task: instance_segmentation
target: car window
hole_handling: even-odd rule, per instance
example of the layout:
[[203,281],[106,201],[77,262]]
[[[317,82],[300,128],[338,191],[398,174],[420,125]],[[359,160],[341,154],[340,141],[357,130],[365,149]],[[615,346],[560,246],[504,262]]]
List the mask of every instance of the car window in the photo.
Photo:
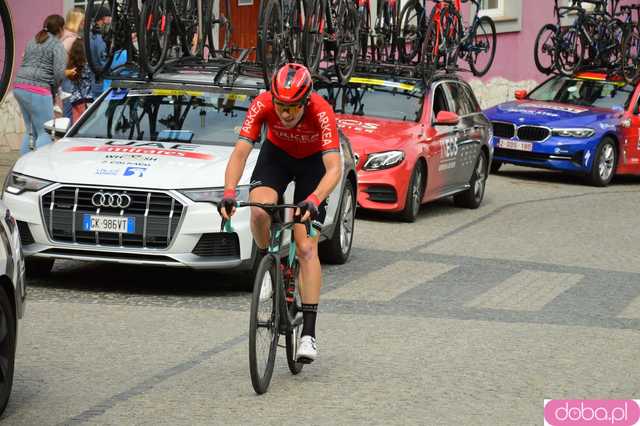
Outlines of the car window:
[[465,98],[468,105],[469,110],[473,113],[477,113],[481,112],[481,108],[471,88],[467,86],[461,86],[465,95]]
[[476,112],[473,105],[469,99],[466,91],[463,85],[455,82],[447,82],[446,85],[450,95],[449,101],[452,106],[452,112],[454,112],[460,116],[464,116]]
[[534,90],[527,98],[531,100],[558,102],[572,105],[605,108],[621,108],[626,109],[629,105],[633,92],[633,86],[620,82],[597,80],[591,80],[575,78],[558,77],[549,80]]
[[235,144],[251,100],[249,96],[229,93],[223,94],[206,93],[200,94],[171,95],[167,96],[147,94],[138,96],[131,91],[123,96],[114,96],[112,91],[71,136],[93,138],[189,142],[203,144]]
[[448,102],[444,84],[438,84],[435,88],[433,94],[433,121],[437,117],[438,113],[442,111],[451,111],[450,107]]
[[[422,113],[424,95],[422,86],[393,82],[381,82],[375,83],[357,83],[342,87],[318,87],[317,92],[327,100],[338,114],[363,115],[405,121],[418,121]],[[386,85],[380,83],[388,83]]]

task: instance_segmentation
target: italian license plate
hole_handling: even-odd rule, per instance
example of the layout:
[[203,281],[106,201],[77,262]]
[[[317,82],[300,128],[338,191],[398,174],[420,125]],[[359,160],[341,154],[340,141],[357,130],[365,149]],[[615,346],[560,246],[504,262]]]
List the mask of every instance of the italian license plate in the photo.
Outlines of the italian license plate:
[[135,218],[131,218],[119,216],[109,216],[84,214],[83,217],[82,227],[84,231],[97,232],[124,233],[135,233]]
[[522,151],[533,151],[533,144],[529,142],[516,141],[505,139],[500,139],[498,142],[498,147],[502,148],[515,150]]

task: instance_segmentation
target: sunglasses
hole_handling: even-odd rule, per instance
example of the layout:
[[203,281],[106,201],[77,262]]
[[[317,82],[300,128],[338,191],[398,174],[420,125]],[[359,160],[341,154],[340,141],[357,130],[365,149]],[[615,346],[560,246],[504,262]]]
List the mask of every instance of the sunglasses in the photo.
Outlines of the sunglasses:
[[298,112],[303,108],[304,108],[305,104],[304,102],[296,103],[292,104],[288,103],[283,103],[275,99],[273,99],[274,106],[281,112],[287,112],[291,114],[294,114]]

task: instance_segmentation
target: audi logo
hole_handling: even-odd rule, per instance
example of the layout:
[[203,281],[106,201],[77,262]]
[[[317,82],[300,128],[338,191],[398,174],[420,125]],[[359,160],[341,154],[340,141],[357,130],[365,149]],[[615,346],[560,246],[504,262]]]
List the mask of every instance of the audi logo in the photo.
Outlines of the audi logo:
[[124,193],[123,194],[115,193],[97,192],[92,196],[91,200],[93,205],[97,207],[102,207],[119,208],[123,209],[129,207],[131,204],[132,199],[128,194]]

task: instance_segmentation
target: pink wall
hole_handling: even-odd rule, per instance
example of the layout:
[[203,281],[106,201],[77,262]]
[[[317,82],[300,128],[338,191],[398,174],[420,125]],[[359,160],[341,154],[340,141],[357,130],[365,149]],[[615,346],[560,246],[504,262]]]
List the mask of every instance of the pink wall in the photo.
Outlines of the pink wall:
[[63,0],[8,0],[8,5],[12,15],[15,40],[15,59],[14,70],[20,66],[25,47],[30,39],[32,39],[42,26],[46,17],[51,14],[63,14]]
[[[533,55],[535,39],[540,28],[547,23],[556,23],[553,14],[554,0],[523,0],[522,22],[522,31],[498,34],[496,57],[492,69],[482,80],[487,81],[495,77],[502,77],[512,81],[533,80],[540,82],[547,77],[543,74],[539,73],[534,62]],[[640,0],[624,0],[619,4],[637,4]],[[466,18],[469,12],[465,11]]]

